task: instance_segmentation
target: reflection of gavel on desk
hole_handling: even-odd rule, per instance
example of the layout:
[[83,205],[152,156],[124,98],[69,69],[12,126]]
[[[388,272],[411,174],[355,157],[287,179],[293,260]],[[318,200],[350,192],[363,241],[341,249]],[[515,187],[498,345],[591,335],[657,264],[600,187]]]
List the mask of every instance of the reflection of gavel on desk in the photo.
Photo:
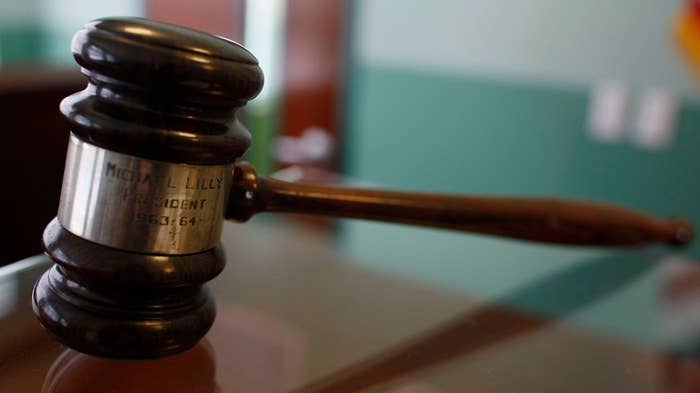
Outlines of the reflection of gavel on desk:
[[71,48],[89,81],[88,88],[65,99],[60,107],[72,127],[58,217],[47,226],[43,240],[47,253],[57,264],[38,281],[33,298],[34,309],[43,325],[67,345],[87,353],[118,357],[158,357],[182,351],[194,345],[209,330],[215,315],[214,302],[203,284],[216,276],[224,267],[224,255],[219,241],[223,219],[244,221],[257,212],[288,212],[370,219],[469,231],[546,242],[577,245],[630,246],[653,242],[684,244],[692,240],[692,227],[681,220],[662,221],[636,212],[606,205],[556,200],[451,196],[302,185],[264,178],[239,160],[250,144],[250,135],[236,119],[236,111],[260,91],[264,79],[255,57],[234,42],[179,27],[135,18],[95,20],[75,35]]

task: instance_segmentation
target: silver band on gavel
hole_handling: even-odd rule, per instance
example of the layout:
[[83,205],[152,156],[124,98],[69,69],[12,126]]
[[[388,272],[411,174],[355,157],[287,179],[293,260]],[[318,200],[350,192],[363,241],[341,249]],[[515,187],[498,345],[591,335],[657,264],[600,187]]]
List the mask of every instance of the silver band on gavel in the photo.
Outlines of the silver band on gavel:
[[227,200],[233,165],[189,165],[150,160],[108,150],[85,142],[71,134],[65,168],[58,218],[63,227],[77,236],[99,244],[125,250],[153,254],[187,254],[199,252],[215,247],[219,241],[222,228],[224,207]]

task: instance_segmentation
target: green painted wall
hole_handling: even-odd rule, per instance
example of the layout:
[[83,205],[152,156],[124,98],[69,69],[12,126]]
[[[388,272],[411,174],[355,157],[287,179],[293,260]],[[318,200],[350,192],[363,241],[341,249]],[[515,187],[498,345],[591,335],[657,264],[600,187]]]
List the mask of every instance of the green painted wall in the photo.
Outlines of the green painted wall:
[[[590,140],[584,128],[589,95],[584,87],[504,82],[460,75],[433,74],[358,64],[353,68],[348,117],[346,168],[352,176],[378,184],[405,189],[484,194],[553,196],[589,199],[618,203],[663,216],[685,215],[700,223],[700,183],[697,178],[700,165],[700,106],[689,101],[682,110],[676,142],[666,150],[646,151],[626,143],[608,144]],[[658,342],[659,330],[655,323],[658,311],[658,279],[655,262],[666,253],[656,249],[610,253],[604,250],[546,246],[482,236],[348,220],[342,227],[341,246],[367,264],[389,270],[448,289],[489,298],[504,298],[511,303],[547,314],[566,314],[567,320],[641,342]],[[585,269],[601,260],[615,261],[623,271],[612,272],[615,277],[633,270],[625,283],[602,293],[599,286],[611,277],[605,269]],[[577,273],[581,279],[575,293],[566,293],[567,285],[555,285],[557,275],[568,277],[568,282],[576,282]],[[570,313],[564,312],[571,296],[587,298]],[[540,291],[539,281],[547,288],[558,287],[560,299],[552,298],[556,291]],[[686,252],[697,255],[700,243]]]
[[7,0],[0,3],[0,67],[31,64],[50,64],[64,66],[75,66],[70,50],[70,42],[74,33],[90,20],[100,17],[115,15],[125,15],[141,16],[145,11],[142,0],[117,0],[106,2],[101,2],[90,0]]
[[36,27],[22,26],[5,26],[0,28],[0,66],[6,66],[16,64],[23,64],[35,62],[41,57],[43,49],[43,44],[45,37],[44,31]]
[[349,120],[347,166],[350,173],[367,180],[394,186],[450,192],[547,195],[597,199],[621,203],[661,215],[684,214],[700,220],[698,168],[700,164],[700,106],[687,102],[681,113],[676,141],[667,149],[656,151],[643,150],[626,143],[599,143],[590,138],[584,130],[589,93],[583,88],[509,83],[457,76],[438,75],[358,65],[353,75],[353,86]]

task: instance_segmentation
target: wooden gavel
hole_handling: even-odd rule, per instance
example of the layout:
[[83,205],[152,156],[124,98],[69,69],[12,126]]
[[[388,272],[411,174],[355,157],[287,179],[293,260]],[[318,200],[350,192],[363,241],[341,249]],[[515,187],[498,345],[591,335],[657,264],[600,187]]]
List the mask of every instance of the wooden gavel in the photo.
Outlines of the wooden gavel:
[[91,22],[73,36],[72,51],[89,82],[86,89],[64,99],[60,108],[70,124],[71,132],[58,217],[47,226],[43,239],[46,252],[57,264],[44,274],[34,289],[33,307],[41,323],[63,343],[80,351],[101,356],[140,358],[165,356],[190,348],[208,331],[216,315],[213,299],[203,284],[222,272],[225,262],[220,239],[223,219],[243,221],[260,212],[288,212],[368,219],[453,229],[552,243],[599,246],[631,246],[654,242],[682,245],[692,241],[693,227],[682,219],[664,221],[637,212],[608,205],[560,200],[456,196],[302,185],[262,177],[240,159],[250,144],[250,133],[236,120],[236,111],[261,91],[264,77],[254,56],[233,41],[176,26],[138,18],[107,18]]

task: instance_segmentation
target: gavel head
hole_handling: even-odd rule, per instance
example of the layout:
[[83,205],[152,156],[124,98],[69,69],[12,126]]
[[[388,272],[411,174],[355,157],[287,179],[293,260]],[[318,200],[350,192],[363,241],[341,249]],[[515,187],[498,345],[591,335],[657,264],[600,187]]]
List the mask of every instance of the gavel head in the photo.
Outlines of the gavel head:
[[47,226],[43,239],[46,252],[57,264],[42,276],[34,289],[33,308],[41,323],[63,343],[82,352],[103,356],[141,358],[165,356],[191,347],[209,330],[215,316],[215,304],[203,284],[216,276],[224,268],[224,253],[219,241],[234,161],[240,158],[250,144],[250,135],[236,119],[236,110],[259,93],[264,79],[255,57],[233,41],[172,25],[138,18],[109,18],[91,22],[73,36],[72,51],[88,80],[88,88],[66,98],[60,105],[71,131],[58,216]]

